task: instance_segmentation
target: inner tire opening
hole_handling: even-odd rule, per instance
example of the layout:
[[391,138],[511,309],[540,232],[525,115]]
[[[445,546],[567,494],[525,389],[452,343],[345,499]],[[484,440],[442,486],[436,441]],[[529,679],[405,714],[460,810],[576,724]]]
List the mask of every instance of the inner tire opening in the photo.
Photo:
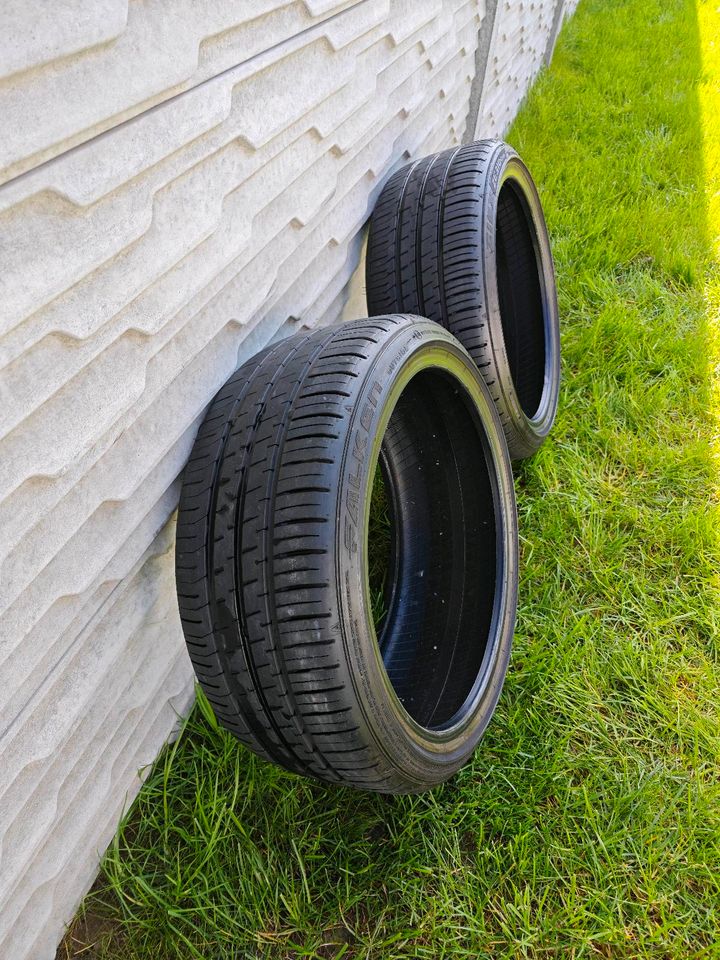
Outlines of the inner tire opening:
[[377,636],[381,636],[391,598],[393,575],[391,571],[395,530],[388,487],[385,480],[382,457],[377,464],[372,490],[369,515],[368,538],[368,572],[373,622]]
[[[374,520],[368,545],[371,568],[371,589],[381,587],[385,608],[377,635],[383,662],[390,681],[405,710],[422,727],[435,731],[459,722],[472,707],[471,692],[493,656],[495,644],[490,632],[498,587],[496,548],[497,538],[492,460],[483,426],[467,395],[454,379],[438,369],[424,370],[410,381],[394,409],[383,440],[380,460],[387,534],[375,542],[378,530]],[[372,566],[378,556],[384,558],[382,580]]]
[[518,186],[513,180],[505,180],[498,196],[496,228],[496,264],[501,324],[511,377],[522,409],[526,416],[532,419],[539,408],[543,392],[546,360],[544,315],[542,291],[532,218]]

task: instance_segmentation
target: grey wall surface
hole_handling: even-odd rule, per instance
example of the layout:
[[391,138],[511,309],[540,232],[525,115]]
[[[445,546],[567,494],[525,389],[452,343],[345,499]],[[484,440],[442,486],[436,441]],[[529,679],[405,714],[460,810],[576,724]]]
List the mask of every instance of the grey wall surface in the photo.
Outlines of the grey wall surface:
[[550,45],[558,0],[439,0],[54,0],[4,0],[0,16],[0,412],[0,957],[48,959],[94,875],[99,857],[140,784],[139,769],[150,763],[192,701],[192,676],[176,611],[172,557],[178,480],[206,404],[235,367],[273,337],[365,312],[359,263],[363,225],[388,174],[406,160],[460,142],[466,133],[493,134],[506,129]]

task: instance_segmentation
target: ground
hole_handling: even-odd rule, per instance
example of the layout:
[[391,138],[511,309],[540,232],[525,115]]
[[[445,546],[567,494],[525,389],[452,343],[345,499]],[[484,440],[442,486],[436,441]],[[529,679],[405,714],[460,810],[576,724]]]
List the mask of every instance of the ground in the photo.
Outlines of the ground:
[[300,780],[256,759],[219,729],[201,702],[177,742],[162,755],[104,861],[102,875],[58,954],[115,960],[189,958],[429,958],[720,958],[720,669],[718,640],[720,545],[717,444],[720,278],[720,15],[714,3],[688,0],[582,0],[577,16],[565,27],[551,68],[540,78],[508,137],[539,181],[557,265],[563,344],[563,382],[557,427],[540,452],[516,470],[522,549],[519,620],[512,660],[500,706],[473,762],[445,787],[420,797],[381,798]]

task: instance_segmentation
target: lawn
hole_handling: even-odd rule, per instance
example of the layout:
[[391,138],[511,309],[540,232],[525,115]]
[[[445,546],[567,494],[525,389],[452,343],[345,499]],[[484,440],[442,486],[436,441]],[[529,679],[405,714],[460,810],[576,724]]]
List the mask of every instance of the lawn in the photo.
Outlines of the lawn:
[[[301,780],[259,761],[219,729],[202,702],[156,765],[105,859],[100,880],[84,904],[90,935],[80,915],[73,935],[97,944],[83,955],[109,959],[374,958],[707,958],[720,957],[720,531],[717,446],[720,279],[720,18],[716,3],[681,0],[582,0],[577,16],[565,26],[552,66],[538,81],[509,135],[539,183],[556,256],[563,342],[563,383],[557,426],[539,454],[516,470],[522,549],[519,619],[511,664],[500,706],[472,763],[443,788],[419,797],[379,797]],[[58,956],[73,956],[70,935]]]

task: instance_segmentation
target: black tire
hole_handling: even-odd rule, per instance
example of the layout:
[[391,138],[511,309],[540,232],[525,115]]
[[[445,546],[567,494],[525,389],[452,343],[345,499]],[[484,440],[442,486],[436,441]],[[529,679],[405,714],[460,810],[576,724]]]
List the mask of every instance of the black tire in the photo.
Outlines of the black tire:
[[531,176],[514,150],[501,140],[485,140],[423,158],[397,171],[388,181],[378,199],[371,219],[366,264],[367,297],[369,313],[406,312],[428,317],[442,324],[463,343],[485,378],[501,418],[511,458],[529,457],[538,449],[553,424],[557,408],[560,374],[560,342],[554,270],[549,240],[539,197]]
[[[499,421],[488,392],[466,352],[448,332],[426,319],[393,316],[370,318],[282,341],[244,365],[217,394],[199,431],[184,477],[177,526],[176,569],[180,611],[188,648],[197,676],[220,722],[256,753],[300,774],[382,793],[418,792],[447,779],[468,759],[493,712],[505,676],[514,626],[517,591],[517,521],[510,464]],[[378,641],[370,610],[367,556],[367,526],[372,483],[379,457],[395,517],[389,609]]]

